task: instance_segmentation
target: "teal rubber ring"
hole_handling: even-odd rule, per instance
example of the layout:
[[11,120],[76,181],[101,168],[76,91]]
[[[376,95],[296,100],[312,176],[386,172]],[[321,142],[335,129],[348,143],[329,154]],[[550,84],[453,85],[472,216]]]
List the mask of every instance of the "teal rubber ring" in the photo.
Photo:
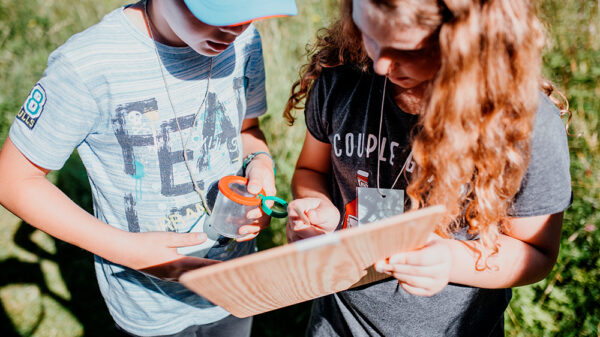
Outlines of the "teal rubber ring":
[[[261,209],[266,215],[277,218],[284,218],[288,216],[287,209],[287,205],[288,205],[286,201],[278,197],[274,196],[266,196],[259,194],[262,201],[261,204]],[[285,210],[281,211],[274,210],[268,207],[266,203],[267,200],[274,201],[274,203],[282,207]]]

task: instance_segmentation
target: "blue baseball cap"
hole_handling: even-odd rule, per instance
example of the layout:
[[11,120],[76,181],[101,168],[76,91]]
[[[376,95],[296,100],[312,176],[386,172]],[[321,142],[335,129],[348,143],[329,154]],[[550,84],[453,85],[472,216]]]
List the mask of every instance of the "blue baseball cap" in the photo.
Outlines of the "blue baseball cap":
[[242,24],[258,19],[272,17],[297,15],[298,11],[295,0],[184,0],[189,10],[201,21],[207,24],[215,26],[228,26]]

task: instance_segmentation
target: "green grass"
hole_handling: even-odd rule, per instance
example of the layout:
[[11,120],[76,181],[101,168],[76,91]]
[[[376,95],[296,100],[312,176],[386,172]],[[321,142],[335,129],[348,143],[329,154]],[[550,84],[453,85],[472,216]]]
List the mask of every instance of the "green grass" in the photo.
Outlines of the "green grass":
[[[556,83],[570,100],[573,114],[570,132],[581,136],[569,137],[574,198],[573,205],[566,211],[561,249],[557,265],[547,279],[533,285],[517,288],[506,316],[506,334],[510,336],[600,336],[600,184],[600,152],[598,136],[600,125],[600,22],[598,0],[542,0],[540,4],[544,21],[548,23],[550,44],[545,53],[545,75]],[[58,241],[30,227],[0,207],[0,336],[113,336],[117,335],[97,287],[93,271],[92,256],[80,249]],[[55,0],[0,0],[0,143],[4,140],[16,113],[31,88],[43,72],[48,54],[73,34],[95,23],[107,12],[126,2],[121,0],[81,1]],[[296,79],[299,65],[307,60],[303,57],[306,43],[313,40],[316,29],[326,25],[336,10],[336,1],[297,0],[301,15],[293,18],[270,19],[256,24],[262,36],[267,76],[269,112],[260,120],[277,163],[277,179],[278,195],[290,200],[289,184],[305,131],[302,117],[293,127],[286,127],[281,115],[292,82]],[[311,304],[305,303],[256,316],[252,336],[302,336]],[[53,173],[51,179],[73,199],[89,211],[91,203],[86,174],[78,157],[73,155],[62,170]],[[285,240],[284,221],[273,221],[270,229],[259,235],[259,247],[263,249],[283,244]]]
[[548,25],[550,44],[544,55],[545,75],[556,83],[569,99],[573,116],[570,130],[575,136],[568,137],[571,156],[571,170],[574,199],[572,206],[565,213],[561,249],[557,263],[551,274],[544,280],[536,284],[515,289],[515,295],[506,316],[508,336],[600,336],[600,245],[600,151],[598,135],[600,128],[600,23],[599,1],[570,1],[548,0],[543,2],[541,7],[544,20]]

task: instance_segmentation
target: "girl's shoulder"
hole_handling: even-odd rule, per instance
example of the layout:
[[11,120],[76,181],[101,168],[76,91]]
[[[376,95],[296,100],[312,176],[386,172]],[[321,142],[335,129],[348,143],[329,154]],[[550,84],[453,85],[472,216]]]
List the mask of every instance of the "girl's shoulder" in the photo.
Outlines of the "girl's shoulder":
[[556,106],[546,94],[540,92],[539,97],[540,95],[538,106],[535,117],[532,137],[534,144],[539,143],[546,144],[566,141],[566,130],[561,117],[561,113],[557,106]]
[[352,65],[346,65],[344,64],[333,67],[323,67],[319,78],[330,81],[335,80],[359,80],[364,79],[373,75],[371,71],[363,71],[357,67]]
[[373,74],[368,71],[362,71],[354,66],[346,65],[340,65],[333,67],[323,67],[320,73],[315,81],[314,86],[320,91],[328,93],[329,95],[339,93],[346,93],[355,92],[358,87],[365,87],[364,84],[370,84]]

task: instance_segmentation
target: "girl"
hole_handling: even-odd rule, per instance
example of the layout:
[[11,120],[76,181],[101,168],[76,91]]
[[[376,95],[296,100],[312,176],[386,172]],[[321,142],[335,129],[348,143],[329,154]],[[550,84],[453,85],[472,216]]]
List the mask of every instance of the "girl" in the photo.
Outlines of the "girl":
[[[503,313],[511,297],[510,287],[534,283],[544,278],[552,269],[558,253],[563,212],[571,203],[568,147],[560,113],[540,88],[550,95],[553,87],[541,78],[542,27],[534,12],[534,5],[527,1],[493,0],[476,1],[454,0],[345,0],[340,19],[320,36],[309,64],[302,68],[300,80],[294,84],[284,115],[293,123],[291,112],[307,96],[305,111],[307,132],[292,184],[296,200],[290,204],[287,231],[289,242],[367,222],[356,209],[365,209],[370,213],[392,203],[404,207],[404,189],[408,197],[407,209],[416,209],[435,204],[446,205],[447,213],[428,242],[422,249],[400,253],[376,264],[376,270],[395,277],[315,300],[308,331],[310,336],[503,336]],[[374,195],[381,199],[370,203]]]

